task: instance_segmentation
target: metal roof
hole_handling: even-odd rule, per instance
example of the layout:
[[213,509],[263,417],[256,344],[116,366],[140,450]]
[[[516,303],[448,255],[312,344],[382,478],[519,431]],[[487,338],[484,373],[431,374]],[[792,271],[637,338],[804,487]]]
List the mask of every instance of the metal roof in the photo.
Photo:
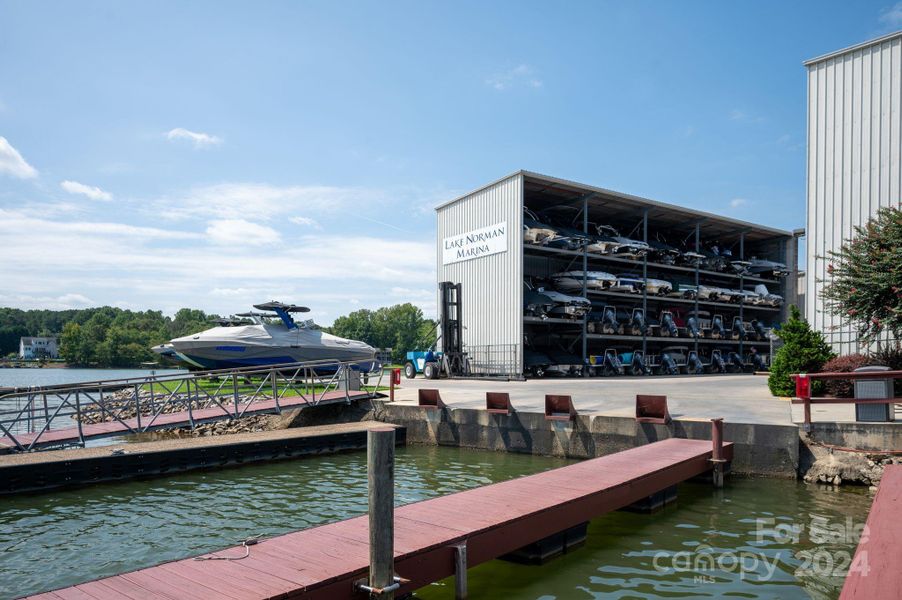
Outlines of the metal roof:
[[744,231],[748,240],[772,238],[780,236],[791,237],[791,232],[714,214],[611,190],[527,171],[520,170],[436,207],[437,211],[462,199],[512,177],[520,175],[524,177],[524,196],[534,203],[551,205],[581,202],[583,197],[588,196],[590,210],[597,214],[601,211],[610,210],[622,224],[633,218],[640,219],[647,209],[657,226],[668,225],[677,230],[688,230],[700,221],[706,236],[732,236]]
[[902,37],[902,30],[895,32],[842,49],[825,54],[808,60],[802,63],[805,66],[810,66],[816,63],[822,62],[835,57],[876,45],[878,45],[895,38]]

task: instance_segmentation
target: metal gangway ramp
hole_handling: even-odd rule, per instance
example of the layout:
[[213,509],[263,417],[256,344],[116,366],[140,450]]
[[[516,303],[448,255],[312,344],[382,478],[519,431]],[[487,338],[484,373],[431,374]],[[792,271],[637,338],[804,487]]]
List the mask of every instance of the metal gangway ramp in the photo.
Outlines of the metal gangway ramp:
[[329,361],[304,362],[233,369],[199,371],[62,385],[16,389],[0,394],[0,451],[22,451],[80,445],[94,439],[140,433],[167,428],[194,427],[199,424],[265,413],[280,413],[284,410],[333,403],[347,403],[376,397],[382,381],[383,369],[379,367],[370,372],[360,372],[357,362]]

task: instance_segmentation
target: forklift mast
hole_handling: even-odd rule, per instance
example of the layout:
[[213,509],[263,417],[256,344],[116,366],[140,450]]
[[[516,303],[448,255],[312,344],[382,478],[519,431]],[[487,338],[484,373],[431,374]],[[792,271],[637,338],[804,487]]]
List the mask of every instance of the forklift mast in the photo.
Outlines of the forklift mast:
[[443,355],[452,374],[456,375],[462,373],[464,360],[463,351],[462,332],[461,285],[446,281],[439,284],[440,292],[440,330]]

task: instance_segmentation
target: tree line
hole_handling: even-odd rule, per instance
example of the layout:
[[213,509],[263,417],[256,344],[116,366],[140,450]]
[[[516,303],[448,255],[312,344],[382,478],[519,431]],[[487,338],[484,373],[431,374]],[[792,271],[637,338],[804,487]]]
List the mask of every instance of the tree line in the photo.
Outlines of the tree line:
[[[111,307],[53,311],[0,308],[0,357],[18,353],[20,336],[60,336],[60,358],[72,366],[131,367],[159,359],[149,348],[161,343],[210,328],[220,316],[197,309],[182,308],[172,318],[159,311],[134,311]],[[435,322],[424,317],[420,309],[408,303],[374,310],[359,310],[337,319],[332,327],[321,329],[339,336],[363,341],[377,348],[393,347],[393,359],[400,360],[406,351],[430,344],[434,341]]]

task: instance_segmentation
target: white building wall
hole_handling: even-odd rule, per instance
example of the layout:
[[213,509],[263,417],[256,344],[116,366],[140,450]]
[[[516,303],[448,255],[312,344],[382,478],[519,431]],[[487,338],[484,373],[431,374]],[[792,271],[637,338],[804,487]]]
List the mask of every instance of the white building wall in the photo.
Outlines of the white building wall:
[[[462,305],[463,341],[466,346],[500,345],[516,345],[516,365],[522,365],[523,313],[523,269],[522,232],[523,176],[518,173],[437,208],[437,280],[461,283]],[[507,247],[505,252],[480,257],[447,265],[443,265],[443,242],[445,238],[465,233],[502,222],[507,222]]]
[[808,135],[806,316],[813,327],[823,332],[838,352],[845,354],[860,350],[854,330],[826,311],[820,293],[827,278],[828,252],[839,249],[843,242],[853,236],[853,227],[866,223],[883,206],[898,206],[902,200],[902,170],[899,165],[902,152],[902,120],[900,116],[902,97],[902,31],[892,35],[808,62]]

